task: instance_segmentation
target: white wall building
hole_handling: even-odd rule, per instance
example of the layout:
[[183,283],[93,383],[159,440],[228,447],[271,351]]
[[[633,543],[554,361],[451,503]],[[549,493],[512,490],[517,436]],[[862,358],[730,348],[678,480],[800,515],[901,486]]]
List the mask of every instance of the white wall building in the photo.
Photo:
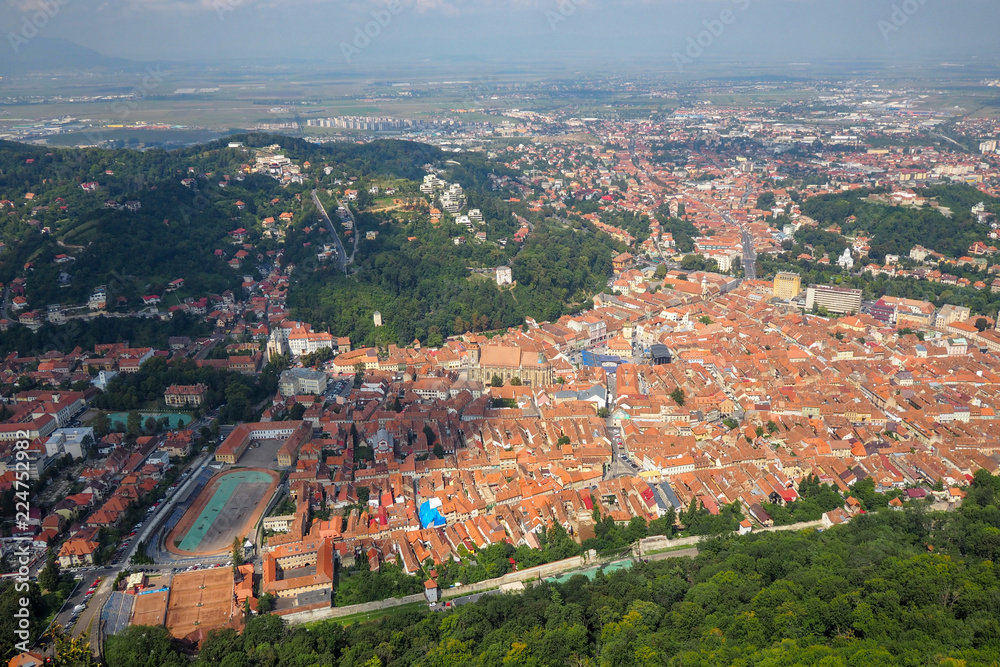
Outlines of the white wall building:
[[496,281],[498,286],[511,285],[512,283],[512,269],[508,266],[499,266],[496,270]]

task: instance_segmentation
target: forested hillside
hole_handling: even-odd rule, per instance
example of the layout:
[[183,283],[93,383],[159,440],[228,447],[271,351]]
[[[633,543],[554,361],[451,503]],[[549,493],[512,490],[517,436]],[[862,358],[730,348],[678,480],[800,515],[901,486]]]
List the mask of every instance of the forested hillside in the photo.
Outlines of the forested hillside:
[[[240,296],[245,276],[262,281],[280,254],[282,266],[296,266],[287,297],[293,316],[363,344],[409,343],[415,338],[437,345],[445,336],[470,330],[484,331],[521,325],[527,315],[543,321],[578,309],[606,285],[613,255],[624,247],[581,220],[546,220],[508,192],[493,190],[497,172],[477,153],[448,155],[429,145],[402,141],[319,145],[299,139],[248,133],[173,152],[90,149],[59,150],[0,141],[0,207],[8,212],[0,222],[0,282],[24,281],[19,286],[31,309],[44,310],[50,303],[86,311],[89,296],[97,287],[107,288],[107,310],[130,315],[145,307],[143,295],[163,296],[163,308],[230,290]],[[478,209],[483,220],[473,229],[458,225],[455,214],[431,221],[429,206],[418,187],[428,167],[465,189],[465,210]],[[350,189],[357,230],[338,229],[352,255],[354,232],[360,242],[346,277],[336,262],[320,261],[316,255],[333,241],[310,198],[316,188],[332,216]],[[302,178],[280,180],[254,166],[262,148],[264,156],[279,155],[292,161]],[[17,327],[6,338],[25,350],[45,350],[62,338],[48,329],[35,336]],[[493,269],[509,263],[517,286],[501,292],[495,285]],[[371,316],[380,309],[386,325],[376,332]],[[176,334],[202,332],[192,324],[187,331],[172,327]],[[393,197],[424,203],[403,207]],[[520,242],[513,240],[520,229],[531,230]],[[178,290],[169,285],[178,278],[185,282]]]
[[[323,175],[322,165],[336,165],[338,177],[386,173],[418,178],[423,164],[440,159],[440,151],[430,146],[408,142],[381,142],[322,146],[297,139],[250,133],[178,151],[149,150],[53,149],[0,141],[0,207],[8,213],[0,221],[0,281],[7,283],[27,270],[27,298],[35,306],[57,303],[70,304],[84,301],[96,285],[108,286],[113,295],[133,299],[147,293],[160,293],[168,281],[184,277],[188,293],[205,295],[239,287],[243,275],[226,264],[234,251],[227,235],[235,228],[258,229],[261,219],[287,211],[302,215],[301,195]],[[228,145],[231,141],[255,148],[277,143],[288,156],[302,162],[314,160],[316,169],[303,169],[307,182],[284,186],[266,174],[244,174],[243,166],[253,163],[252,152]],[[274,249],[274,243],[257,243],[257,250]],[[138,203],[136,211],[123,208],[129,200]],[[56,261],[57,255],[71,256],[70,264]]]
[[[969,246],[976,241],[986,241],[989,226],[977,224],[970,209],[981,201],[987,210],[1000,215],[1000,201],[990,197],[969,186],[944,185],[920,189],[920,196],[933,200],[948,211],[948,216],[930,205],[920,208],[890,206],[865,200],[870,193],[866,190],[852,191],[807,199],[802,206],[803,213],[818,221],[822,229],[833,224],[840,225],[844,235],[852,236],[864,232],[870,237],[870,258],[881,262],[886,254],[907,254],[917,244],[951,257],[958,257],[967,254]],[[846,246],[825,247],[831,254]],[[814,243],[796,234],[796,241]]]
[[[363,243],[357,257],[358,271],[348,278],[330,266],[301,272],[288,300],[294,316],[321,326],[325,323],[362,344],[410,343],[414,338],[437,345],[443,337],[471,330],[484,331],[521,325],[526,315],[541,320],[552,320],[578,309],[605,286],[611,271],[611,258],[623,247],[587,223],[574,227],[552,220],[539,220],[522,247],[468,243],[453,245],[454,225],[434,225],[419,221],[395,224],[359,216],[359,228],[378,230],[378,238]],[[516,285],[512,290],[497,290],[492,270],[475,275],[469,268],[493,267],[509,263]],[[370,314],[376,310],[381,311],[385,325],[376,332]],[[320,241],[323,232],[315,229],[310,239]]]
[[[1000,661],[1000,580],[994,562],[1000,554],[1000,479],[979,470],[961,509],[947,513],[929,513],[922,505],[899,512],[887,509],[855,517],[851,523],[828,530],[718,538],[703,543],[699,557],[644,563],[590,580],[580,575],[564,584],[538,583],[522,595],[486,596],[476,603],[443,613],[403,610],[375,622],[347,625],[331,622],[287,628],[279,617],[265,615],[250,621],[242,637],[231,631],[211,632],[195,665],[332,665],[358,667],[558,665],[616,667],[668,665],[706,667],[752,666],[882,667],[907,666],[987,667]],[[106,658],[110,667],[155,667],[187,664],[161,629],[135,627],[106,643]]]

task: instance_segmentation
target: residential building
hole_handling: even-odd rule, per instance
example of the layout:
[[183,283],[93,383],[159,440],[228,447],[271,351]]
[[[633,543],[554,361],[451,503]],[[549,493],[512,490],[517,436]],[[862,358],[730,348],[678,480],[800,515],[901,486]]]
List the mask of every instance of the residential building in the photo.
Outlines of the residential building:
[[195,385],[172,385],[167,388],[164,393],[164,398],[165,404],[169,407],[179,408],[188,407],[198,407],[204,404],[208,388],[206,385],[200,383]]
[[305,394],[320,395],[326,391],[327,383],[327,374],[321,371],[299,368],[294,368],[282,372],[279,381],[279,391],[283,397]]

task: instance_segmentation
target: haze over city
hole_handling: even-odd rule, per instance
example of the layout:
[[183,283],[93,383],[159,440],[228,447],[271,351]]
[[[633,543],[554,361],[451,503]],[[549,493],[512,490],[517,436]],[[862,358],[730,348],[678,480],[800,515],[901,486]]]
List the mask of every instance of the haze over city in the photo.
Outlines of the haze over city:
[[110,56],[139,60],[272,63],[280,59],[328,62],[350,70],[341,57],[340,42],[351,42],[376,11],[392,18],[353,68],[378,63],[437,66],[482,63],[573,63],[589,67],[639,63],[645,67],[659,65],[728,9],[735,16],[708,48],[708,58],[770,64],[872,61],[900,66],[942,58],[967,63],[992,62],[1000,53],[995,27],[1000,23],[1000,6],[987,0],[911,0],[902,3],[885,0],[614,0],[373,0],[369,1],[313,0],[260,1],[256,0],[102,0],[99,4],[68,0],[10,0],[0,13],[3,31],[16,34],[40,11],[51,15],[38,32],[44,36],[69,40]]

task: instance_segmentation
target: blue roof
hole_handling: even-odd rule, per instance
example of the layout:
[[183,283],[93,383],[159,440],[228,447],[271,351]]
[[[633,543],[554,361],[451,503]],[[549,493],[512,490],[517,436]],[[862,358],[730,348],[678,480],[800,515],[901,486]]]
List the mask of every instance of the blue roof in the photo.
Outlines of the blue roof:
[[446,525],[446,521],[437,508],[432,508],[429,500],[421,504],[419,511],[419,517],[422,528],[426,528],[430,526],[438,527]]
[[596,354],[588,350],[583,350],[581,354],[581,359],[584,366],[593,367],[614,365],[616,369],[618,365],[626,363],[624,359],[614,356]]
[[668,502],[675,508],[682,509],[681,502],[670,486],[668,482],[663,482],[658,486],[663,492],[666,497]]

